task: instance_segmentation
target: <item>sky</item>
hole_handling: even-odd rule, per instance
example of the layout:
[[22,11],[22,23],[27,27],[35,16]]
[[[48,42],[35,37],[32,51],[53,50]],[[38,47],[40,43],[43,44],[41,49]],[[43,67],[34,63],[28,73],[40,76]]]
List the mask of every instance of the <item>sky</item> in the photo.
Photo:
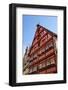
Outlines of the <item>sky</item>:
[[22,20],[23,28],[22,26],[23,34],[24,35],[22,35],[24,39],[23,44],[24,42],[24,48],[28,47],[26,46],[31,46],[32,41],[34,37],[36,29],[36,25],[39,24],[42,26],[43,26],[53,32],[57,34],[57,16],[39,16],[33,15],[35,16],[31,15],[24,15],[23,17],[22,15]]

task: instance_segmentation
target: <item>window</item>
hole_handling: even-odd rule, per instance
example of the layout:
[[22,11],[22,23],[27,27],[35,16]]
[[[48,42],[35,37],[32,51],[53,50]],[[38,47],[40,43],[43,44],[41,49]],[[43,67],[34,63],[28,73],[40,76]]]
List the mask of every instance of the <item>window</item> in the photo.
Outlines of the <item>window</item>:
[[45,50],[43,47],[39,52],[40,55],[42,53],[46,51]]
[[49,42],[46,46],[46,50],[47,50],[52,47],[53,47],[53,43],[51,42]]
[[34,58],[37,58],[37,54],[36,55],[35,53]]
[[46,51],[45,50],[43,47],[42,52],[42,53]]
[[47,66],[49,66],[51,63],[49,59],[47,62]]
[[53,53],[54,49],[49,50],[47,53],[46,51],[46,56],[47,56],[52,53]]
[[46,34],[47,33],[44,29],[44,34]]
[[42,64],[39,64],[39,69],[43,68],[42,67]]
[[49,47],[53,47],[53,43],[51,42],[49,45]]
[[39,53],[40,54],[43,52],[40,50]]
[[37,71],[37,66],[34,66],[33,69],[33,71]]
[[41,37],[45,34],[42,30],[41,35]]
[[46,50],[48,50],[49,46],[48,48],[48,44],[45,49]]
[[43,69],[45,66],[45,62],[43,62],[42,65]]
[[48,33],[48,39],[52,38],[51,37],[50,33],[49,35]]
[[55,61],[53,57],[51,60],[51,64],[55,64]]

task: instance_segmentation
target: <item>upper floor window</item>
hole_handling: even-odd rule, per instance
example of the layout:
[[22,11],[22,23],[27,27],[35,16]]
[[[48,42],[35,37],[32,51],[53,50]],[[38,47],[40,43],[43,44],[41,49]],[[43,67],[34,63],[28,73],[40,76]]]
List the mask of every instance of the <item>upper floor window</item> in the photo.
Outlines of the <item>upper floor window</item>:
[[46,45],[46,50],[47,50],[55,45],[52,44],[54,43],[52,42],[48,42]]
[[46,51],[46,56],[47,56],[52,53],[53,53],[54,50],[53,49],[49,50],[47,53]]
[[33,71],[37,71],[37,66],[34,66],[33,69]]
[[43,47],[42,52],[42,53],[46,51],[45,50]]
[[55,64],[55,59],[53,57],[51,60],[51,64]]
[[49,45],[49,47],[53,47],[53,43],[51,42]]
[[47,61],[47,66],[51,64],[50,60]]
[[46,50],[50,49],[49,48],[48,44],[45,49]]
[[43,68],[46,67],[45,62],[43,62],[42,65]]
[[48,35],[48,39],[50,39],[52,37],[49,33]]
[[43,30],[41,33],[41,37],[45,34]]
[[40,62],[39,67],[40,70],[42,68],[42,64]]
[[35,53],[34,58],[37,58],[37,54],[36,55]]
[[47,33],[44,29],[44,34],[46,34]]
[[55,64],[55,58],[52,56],[51,58],[47,58],[49,59],[45,62],[47,66],[52,65],[50,64]]

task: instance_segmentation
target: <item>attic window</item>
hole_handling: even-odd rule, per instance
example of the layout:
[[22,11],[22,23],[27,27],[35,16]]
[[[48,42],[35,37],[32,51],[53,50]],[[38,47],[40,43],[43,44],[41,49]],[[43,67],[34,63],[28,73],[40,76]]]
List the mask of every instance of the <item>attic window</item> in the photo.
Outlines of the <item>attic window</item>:
[[50,33],[49,35],[48,33],[48,39],[52,38],[51,37]]

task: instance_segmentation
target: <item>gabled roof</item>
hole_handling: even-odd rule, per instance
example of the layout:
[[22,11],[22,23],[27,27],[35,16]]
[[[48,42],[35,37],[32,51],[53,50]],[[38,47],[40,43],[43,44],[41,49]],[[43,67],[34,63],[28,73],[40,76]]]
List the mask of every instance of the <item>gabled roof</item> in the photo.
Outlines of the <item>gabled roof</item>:
[[38,24],[37,23],[37,28],[41,28],[41,27],[52,35],[55,35],[53,36],[57,37],[57,34],[44,27]]
[[[43,30],[47,31],[50,35],[55,36],[57,39],[57,34],[51,31],[46,28],[38,24],[37,23],[37,28],[35,33],[36,35],[37,30],[38,30],[42,27],[43,29]],[[35,38],[35,35],[32,42],[32,45]],[[32,46],[31,45],[29,53],[30,51],[31,53],[31,50]]]

